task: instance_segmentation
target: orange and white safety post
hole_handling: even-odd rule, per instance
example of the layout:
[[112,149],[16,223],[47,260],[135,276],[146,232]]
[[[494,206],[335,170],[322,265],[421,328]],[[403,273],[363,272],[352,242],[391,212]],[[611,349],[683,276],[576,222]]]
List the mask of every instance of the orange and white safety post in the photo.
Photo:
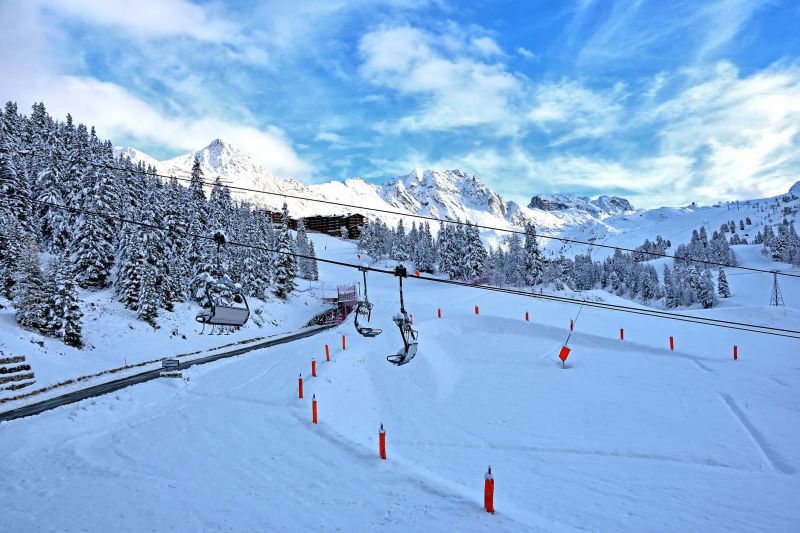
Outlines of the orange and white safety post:
[[477,306],[474,306],[475,314],[478,315],[479,315],[479,306],[475,305]]
[[329,345],[325,343],[325,347],[326,361],[330,361],[330,354]]
[[669,339],[670,350],[673,351],[674,351],[674,337],[672,336],[670,336]]
[[486,512],[494,514],[495,510],[494,509],[493,496],[494,498],[494,481],[490,465],[486,474],[485,473],[484,494],[484,505]]
[[381,459],[385,460],[387,459],[386,450],[386,432],[381,422],[379,433],[379,452]]
[[300,373],[298,381],[298,398],[302,399],[303,397],[303,381],[302,374]]
[[738,360],[738,347],[739,346],[735,345],[733,347],[733,358],[735,361]]
[[317,424],[318,423],[318,419],[317,402],[315,398],[315,394],[313,395],[312,396],[312,420],[313,424]]
[[624,340],[624,328],[620,328],[620,340]]
[[317,377],[316,370],[316,362],[314,358],[312,358],[311,363],[311,371],[312,377]]
[[527,310],[525,313],[525,321],[529,321],[529,313]]
[[342,335],[342,350],[346,350],[346,336],[344,335]]

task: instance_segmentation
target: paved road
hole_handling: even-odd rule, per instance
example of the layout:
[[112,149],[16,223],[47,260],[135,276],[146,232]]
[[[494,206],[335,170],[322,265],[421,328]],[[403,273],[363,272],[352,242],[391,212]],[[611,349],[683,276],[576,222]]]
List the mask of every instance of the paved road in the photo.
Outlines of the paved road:
[[[0,413],[0,422],[35,415],[54,408],[116,391],[129,386],[159,378],[162,370],[160,368],[139,373],[115,380],[92,386]],[[267,348],[312,336],[334,326],[326,325],[324,326],[313,326],[299,330],[293,333],[273,337],[258,343],[181,363],[175,370],[181,370],[225,358],[232,357],[256,350]]]

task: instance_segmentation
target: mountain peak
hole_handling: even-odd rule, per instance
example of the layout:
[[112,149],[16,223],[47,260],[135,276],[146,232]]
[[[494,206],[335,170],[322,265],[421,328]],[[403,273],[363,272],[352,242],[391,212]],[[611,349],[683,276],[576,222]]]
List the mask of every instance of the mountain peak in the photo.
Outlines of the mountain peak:
[[477,176],[471,176],[460,170],[430,170],[414,169],[407,175],[391,178],[382,186],[384,197],[390,204],[414,212],[418,212],[437,216],[447,214],[456,218],[468,218],[465,209],[483,210],[499,216],[505,216],[505,203],[500,195],[489,189]]

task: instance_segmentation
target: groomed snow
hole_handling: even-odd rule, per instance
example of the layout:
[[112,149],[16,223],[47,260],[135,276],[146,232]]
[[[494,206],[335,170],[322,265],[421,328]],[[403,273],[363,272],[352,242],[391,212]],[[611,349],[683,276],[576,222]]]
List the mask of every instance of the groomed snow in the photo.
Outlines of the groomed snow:
[[[115,531],[170,530],[293,531],[316,530],[371,531],[793,531],[800,521],[796,499],[800,491],[800,395],[799,341],[585,308],[577,319],[566,370],[556,357],[577,307],[408,279],[405,302],[421,335],[418,356],[400,369],[384,361],[401,343],[390,317],[398,311],[396,278],[374,274],[369,278],[374,324],[385,332],[374,340],[357,337],[351,323],[319,336],[186,371],[186,380],[160,380],[0,426],[0,527],[10,531],[61,530]],[[774,312],[762,305],[715,311],[785,327],[798,327],[796,309]],[[357,262],[353,244],[312,234],[319,255]],[[490,464],[496,480],[495,516],[482,511],[483,475]],[[359,281],[359,272],[320,264],[320,277],[327,282]],[[386,426],[388,461],[378,459],[378,424]],[[320,425],[311,425],[311,394],[318,398]],[[297,399],[297,376],[305,376],[305,399]],[[318,378],[310,378],[310,358],[317,357]],[[324,343],[331,345],[333,361],[324,363]],[[347,334],[348,350],[341,351],[340,334]],[[675,335],[676,351],[668,350],[668,335]],[[739,347],[739,361],[732,361],[733,344]]]

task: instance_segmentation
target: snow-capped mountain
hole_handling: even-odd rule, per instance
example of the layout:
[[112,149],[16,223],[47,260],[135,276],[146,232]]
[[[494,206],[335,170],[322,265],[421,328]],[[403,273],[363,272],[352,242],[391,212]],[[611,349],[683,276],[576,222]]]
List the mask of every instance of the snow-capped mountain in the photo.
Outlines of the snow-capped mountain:
[[[159,161],[134,148],[118,148],[115,153],[153,166],[162,173],[188,177],[194,160],[199,159],[206,180],[211,181],[218,177],[232,188],[234,196],[276,210],[286,201],[294,217],[359,212],[370,218],[381,218],[393,226],[401,217],[379,212],[334,204],[347,204],[360,207],[474,222],[482,225],[503,228],[520,228],[527,222],[534,222],[538,232],[585,241],[634,247],[660,234],[677,242],[688,240],[692,230],[702,225],[714,230],[723,222],[749,214],[755,219],[754,210],[759,200],[747,201],[747,213],[740,205],[737,211],[727,205],[636,210],[627,199],[614,196],[601,196],[595,199],[571,194],[535,194],[527,206],[506,200],[477,177],[458,170],[414,170],[407,175],[392,177],[382,184],[374,184],[358,178],[308,185],[279,177],[255,162],[253,158],[221,139],[216,139],[203,149],[164,161]],[[501,235],[483,232],[489,243],[497,243]],[[800,198],[800,181],[787,193]],[[574,253],[586,248],[569,244],[566,248]],[[560,241],[546,240],[544,246],[561,246]],[[297,199],[301,197],[322,200],[333,204]],[[271,193],[236,191],[236,187]],[[781,217],[780,213],[774,213],[772,218]]]
[[142,163],[146,166],[155,168],[158,173],[165,173],[169,169],[164,163],[133,147],[116,147],[114,150],[114,156],[118,158],[127,157],[134,164]]

